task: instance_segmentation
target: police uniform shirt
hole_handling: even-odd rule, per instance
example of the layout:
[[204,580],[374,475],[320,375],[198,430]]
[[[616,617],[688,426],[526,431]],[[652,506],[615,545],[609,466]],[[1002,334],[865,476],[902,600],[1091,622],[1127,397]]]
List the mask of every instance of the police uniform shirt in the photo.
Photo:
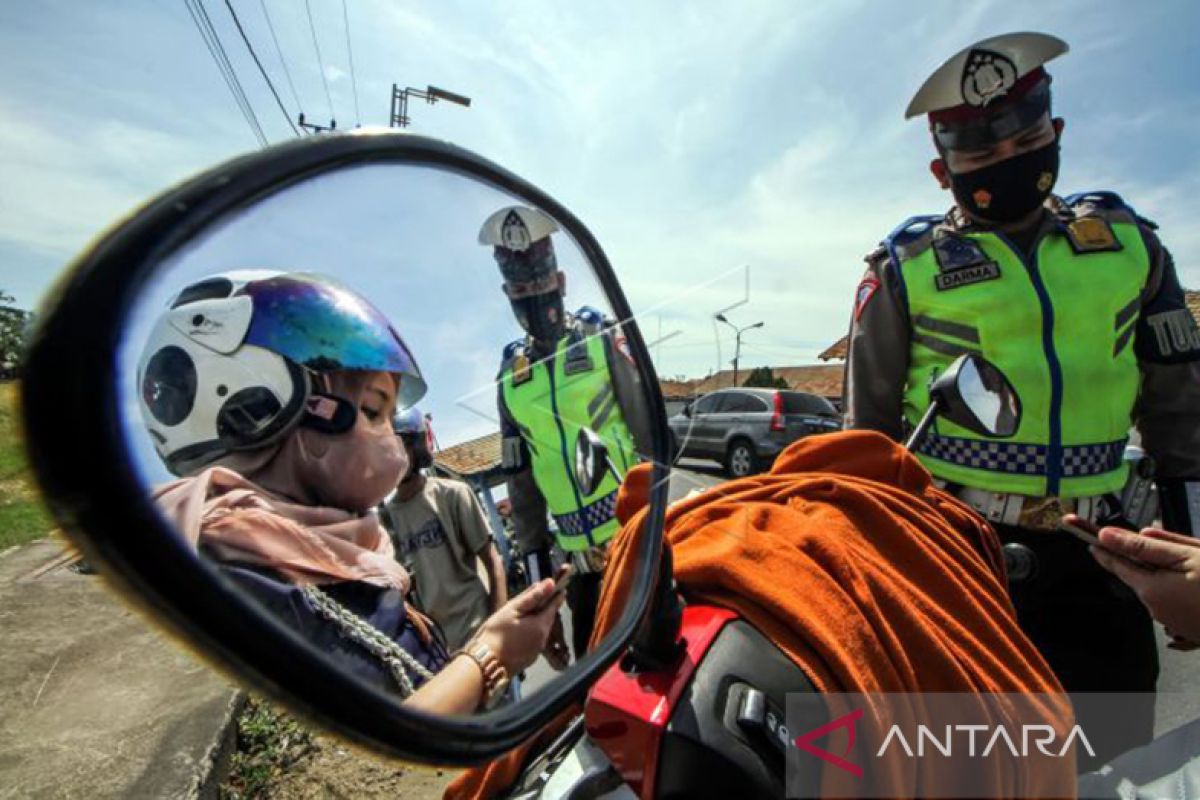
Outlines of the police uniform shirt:
[[[1152,265],[1142,293],[1134,344],[1143,383],[1132,415],[1146,452],[1156,460],[1160,478],[1195,478],[1200,475],[1200,342],[1170,255],[1147,224],[1140,222]],[[903,298],[896,265],[882,246],[867,257],[868,268],[858,291],[850,329],[844,386],[845,427],[877,430],[899,441],[904,433],[903,406],[913,329]],[[1062,201],[1051,197],[1034,235],[1009,234],[1029,252],[1058,224],[1050,209]],[[984,230],[970,225],[955,207],[946,217],[946,224],[960,230]],[[1086,257],[1079,259],[1079,268],[1086,268]]]

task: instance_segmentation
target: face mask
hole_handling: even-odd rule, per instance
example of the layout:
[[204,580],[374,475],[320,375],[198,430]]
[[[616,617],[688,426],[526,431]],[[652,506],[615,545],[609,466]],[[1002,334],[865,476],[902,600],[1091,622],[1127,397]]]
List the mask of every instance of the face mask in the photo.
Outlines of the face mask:
[[509,300],[520,325],[537,341],[543,343],[556,343],[565,332],[565,324],[562,294],[557,291]]
[[949,173],[953,193],[958,204],[972,216],[990,222],[1005,223],[1019,220],[1040,206],[1051,191],[1056,181],[1059,167],[1059,144],[1057,139],[1045,146],[964,174]]
[[[330,435],[308,430],[301,431],[301,435],[309,439],[307,451],[320,456],[308,460],[305,478],[323,505],[355,512],[366,512],[375,506],[395,488],[408,468],[408,458],[398,438],[388,429],[374,429],[363,424],[361,416],[359,423],[347,433]],[[320,436],[321,442],[310,441]]]

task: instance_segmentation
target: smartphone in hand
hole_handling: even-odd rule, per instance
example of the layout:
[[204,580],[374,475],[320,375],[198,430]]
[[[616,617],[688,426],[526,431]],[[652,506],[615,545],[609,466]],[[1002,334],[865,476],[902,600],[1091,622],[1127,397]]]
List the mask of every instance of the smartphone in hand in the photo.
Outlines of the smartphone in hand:
[[1094,523],[1081,517],[1069,515],[1059,521],[1059,529],[1068,533],[1088,545],[1101,546],[1099,540],[1099,527]]
[[[1063,517],[1059,523],[1059,529],[1068,533],[1088,545],[1096,547],[1115,557],[1142,568],[1155,569],[1151,565],[1122,553],[1118,553],[1104,547],[1099,538],[1100,526],[1079,516],[1071,514]],[[1136,534],[1135,530],[1129,532]]]

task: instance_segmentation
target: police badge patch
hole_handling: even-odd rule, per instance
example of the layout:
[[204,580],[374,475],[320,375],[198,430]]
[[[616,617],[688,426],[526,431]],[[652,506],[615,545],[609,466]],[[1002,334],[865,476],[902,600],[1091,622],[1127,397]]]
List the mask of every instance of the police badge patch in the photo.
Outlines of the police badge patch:
[[868,302],[880,286],[880,281],[874,277],[865,277],[856,290],[854,313],[854,320],[857,322]]
[[528,381],[532,376],[531,366],[529,357],[523,352],[515,356],[512,369],[512,382],[513,386],[518,386]]
[[940,271],[945,272],[985,264],[992,263],[977,242],[970,238],[950,233],[943,233],[934,239],[933,245],[935,258]]
[[1120,251],[1122,247],[1109,223],[1102,218],[1090,216],[1076,218],[1067,224],[1065,232],[1073,251],[1077,254],[1083,254],[1095,252],[1111,252]]

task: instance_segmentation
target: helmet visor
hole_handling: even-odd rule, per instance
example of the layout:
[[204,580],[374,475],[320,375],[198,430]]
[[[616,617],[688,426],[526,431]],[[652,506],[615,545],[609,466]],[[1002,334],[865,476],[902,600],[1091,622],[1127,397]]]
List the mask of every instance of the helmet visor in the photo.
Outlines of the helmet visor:
[[246,284],[241,292],[253,299],[254,311],[245,342],[274,352],[316,372],[347,370],[379,371],[399,374],[400,379],[398,407],[408,407],[425,394],[426,387],[419,368],[409,349],[384,315],[359,295],[329,277],[300,273],[291,273]]

